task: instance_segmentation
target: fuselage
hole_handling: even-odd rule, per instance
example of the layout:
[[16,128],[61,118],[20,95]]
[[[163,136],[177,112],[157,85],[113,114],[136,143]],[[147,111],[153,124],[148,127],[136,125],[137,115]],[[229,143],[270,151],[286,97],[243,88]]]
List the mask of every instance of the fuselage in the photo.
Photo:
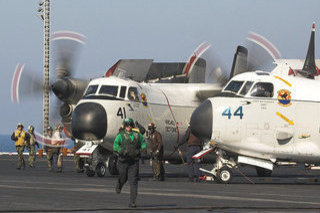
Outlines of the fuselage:
[[[84,141],[92,141],[101,142],[101,146],[112,152],[112,148],[114,140],[124,119],[131,118],[141,126],[146,128],[149,122],[153,122],[157,130],[162,134],[162,138],[165,150],[165,157],[173,158],[177,158],[176,154],[170,155],[179,141],[181,141],[188,126],[191,114],[200,103],[200,101],[197,95],[200,90],[220,90],[217,85],[201,84],[172,84],[140,83],[126,79],[113,77],[95,79],[91,81],[83,97],[77,105],[73,113],[72,124],[72,131],[75,138]],[[93,111],[101,111],[99,112],[91,112]]]
[[[234,154],[266,159],[273,161],[287,161],[319,163],[320,159],[320,124],[319,120],[320,102],[320,94],[317,92],[320,87],[320,81],[284,75],[280,72],[267,73],[265,72],[252,72],[248,73],[244,73],[234,77],[226,86],[223,90],[221,95],[207,99],[202,105],[206,108],[211,108],[212,112],[207,121],[202,121],[211,124],[211,131],[207,130],[208,139],[215,141],[219,147]],[[193,131],[197,132],[202,131],[192,127]],[[201,111],[205,111],[203,106]]]

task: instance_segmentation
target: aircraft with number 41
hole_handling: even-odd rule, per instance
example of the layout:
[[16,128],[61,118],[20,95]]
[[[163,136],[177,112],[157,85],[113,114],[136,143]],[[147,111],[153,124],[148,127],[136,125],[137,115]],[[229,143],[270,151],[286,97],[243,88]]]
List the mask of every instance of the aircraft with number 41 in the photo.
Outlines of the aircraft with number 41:
[[[154,123],[157,129],[162,135],[162,141],[164,145],[164,159],[172,163],[178,163],[183,162],[185,157],[178,154],[178,152],[172,152],[175,148],[176,144],[181,141],[188,127],[191,114],[196,107],[204,100],[211,95],[220,92],[222,88],[221,83],[211,84],[205,83],[205,75],[206,61],[199,57],[211,46],[204,42],[197,49],[185,65],[179,67],[183,68],[181,74],[170,76],[163,78],[144,80],[150,71],[150,66],[153,60],[121,60],[109,69],[104,77],[91,80],[83,96],[74,108],[72,115],[71,131],[76,143],[81,143],[84,145],[76,152],[80,157],[85,159],[86,174],[90,177],[95,175],[104,176],[108,168],[110,174],[117,174],[116,160],[113,154],[113,142],[125,118],[132,118],[135,122],[137,128],[142,134],[149,123]],[[205,159],[212,161],[215,159],[214,155],[210,155]],[[150,144],[147,142],[147,149],[150,150]],[[181,151],[185,152],[185,147],[181,147]],[[160,74],[159,68],[156,73]],[[166,64],[167,67],[171,64]]]
[[[222,183],[230,183],[232,179],[231,168],[236,167],[240,164],[251,165],[255,167],[259,176],[270,176],[275,164],[279,162],[290,162],[320,164],[320,123],[318,118],[320,114],[320,95],[317,91],[320,87],[320,83],[317,79],[320,73],[316,65],[314,55],[314,41],[315,27],[314,22],[307,54],[303,67],[299,60],[282,60],[276,61],[277,67],[271,72],[257,71],[238,73],[229,81],[220,94],[210,98],[203,102],[193,113],[190,120],[191,130],[197,136],[208,140],[207,146],[193,158],[200,158],[214,150],[217,155],[217,160],[212,170],[202,170],[213,175],[216,181]],[[290,64],[301,64],[300,69],[293,69]]]

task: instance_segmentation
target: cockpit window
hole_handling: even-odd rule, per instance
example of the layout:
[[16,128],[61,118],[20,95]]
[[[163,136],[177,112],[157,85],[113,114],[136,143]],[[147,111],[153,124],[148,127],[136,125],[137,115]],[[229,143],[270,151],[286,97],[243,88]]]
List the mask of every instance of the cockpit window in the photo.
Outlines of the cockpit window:
[[130,87],[128,91],[128,99],[131,100],[135,101],[139,101],[139,95],[138,91],[136,87]]
[[121,86],[120,93],[120,95],[118,95],[122,98],[125,98],[126,90],[127,87],[125,86]]
[[98,86],[99,85],[90,85],[87,89],[84,95],[85,96],[91,95],[96,93]]
[[256,83],[253,88],[251,92],[251,96],[258,97],[273,97],[273,84],[271,83]]
[[243,87],[240,93],[242,95],[246,95],[250,89],[253,84],[253,82],[251,81],[247,81]]
[[99,89],[99,94],[107,95],[116,96],[117,96],[118,92],[118,86],[101,86],[100,91]]
[[240,90],[241,87],[244,82],[242,81],[231,81],[224,90],[226,91],[230,91],[236,93]]

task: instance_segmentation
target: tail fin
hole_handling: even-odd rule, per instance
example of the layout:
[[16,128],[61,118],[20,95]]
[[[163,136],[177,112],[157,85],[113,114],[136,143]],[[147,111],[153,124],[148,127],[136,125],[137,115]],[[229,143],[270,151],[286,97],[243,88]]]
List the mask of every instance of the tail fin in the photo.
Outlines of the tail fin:
[[[211,47],[211,44],[207,43],[208,42],[204,42],[198,46],[193,53],[189,58],[189,59],[184,68],[183,73],[184,74],[185,74],[187,78],[189,78],[194,69],[194,67],[196,64],[198,60],[205,51]],[[201,64],[200,61],[199,63]]]
[[235,52],[234,58],[230,75],[230,79],[234,76],[241,73],[248,71],[248,66],[247,62],[248,52],[247,48],[246,48],[242,46],[238,46],[237,49],[236,54]]
[[317,69],[315,63],[315,51],[314,47],[315,43],[315,24],[313,21],[313,25],[310,40],[308,50],[303,68],[299,73],[300,74],[305,77],[309,78],[314,79],[314,76],[317,75]]

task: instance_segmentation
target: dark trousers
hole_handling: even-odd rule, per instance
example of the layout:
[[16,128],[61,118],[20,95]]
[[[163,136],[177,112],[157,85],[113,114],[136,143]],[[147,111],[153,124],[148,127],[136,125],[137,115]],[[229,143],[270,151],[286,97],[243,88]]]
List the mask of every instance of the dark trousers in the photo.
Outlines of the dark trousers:
[[117,165],[118,167],[119,174],[117,186],[118,188],[122,189],[123,185],[127,182],[128,179],[130,186],[130,202],[134,202],[136,201],[138,186],[139,165],[139,161],[129,160],[131,161],[118,161]]
[[152,165],[153,175],[154,179],[159,180],[164,180],[165,171],[164,168],[162,159],[163,159],[162,157],[154,156],[152,158]]
[[25,168],[25,162],[23,157],[24,147],[25,146],[16,146],[16,150],[18,155],[18,168]]
[[199,160],[195,159],[194,159],[191,157],[201,151],[201,147],[199,146],[188,146],[187,154],[187,158],[188,176],[190,180],[193,180],[195,176],[197,180],[199,179],[200,175],[200,165]]

